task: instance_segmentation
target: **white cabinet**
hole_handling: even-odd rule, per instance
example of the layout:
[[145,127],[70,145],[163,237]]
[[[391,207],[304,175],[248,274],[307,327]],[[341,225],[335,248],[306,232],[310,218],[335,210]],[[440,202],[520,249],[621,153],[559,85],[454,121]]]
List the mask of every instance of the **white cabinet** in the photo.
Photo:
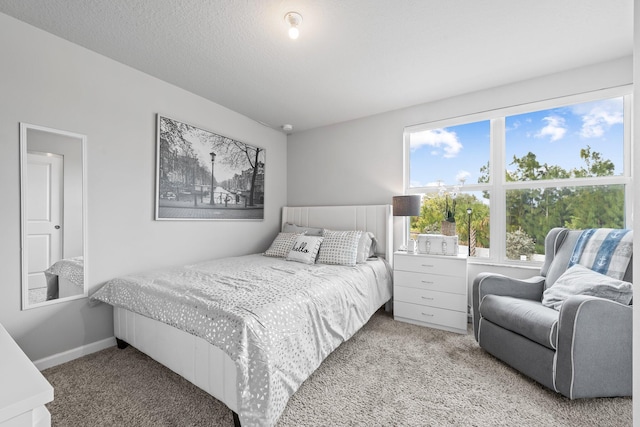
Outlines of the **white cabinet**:
[[466,334],[467,330],[467,261],[465,256],[444,256],[396,252],[394,256],[394,319],[410,323]]
[[0,427],[51,426],[50,414],[44,405],[53,400],[53,388],[6,331],[0,324]]

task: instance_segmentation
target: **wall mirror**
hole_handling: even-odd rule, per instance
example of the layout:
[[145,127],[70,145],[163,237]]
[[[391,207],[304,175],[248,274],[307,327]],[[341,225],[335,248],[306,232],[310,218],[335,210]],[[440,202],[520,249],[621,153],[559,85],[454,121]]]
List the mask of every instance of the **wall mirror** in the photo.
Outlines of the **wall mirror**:
[[74,133],[29,124],[20,123],[21,218],[22,305],[22,310],[85,297],[88,295],[86,267],[86,136]]

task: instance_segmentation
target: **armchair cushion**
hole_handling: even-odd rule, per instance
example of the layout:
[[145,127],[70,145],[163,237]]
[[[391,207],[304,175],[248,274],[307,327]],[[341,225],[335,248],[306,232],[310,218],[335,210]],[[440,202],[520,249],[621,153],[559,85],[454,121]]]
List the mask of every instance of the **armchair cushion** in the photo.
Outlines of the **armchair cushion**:
[[556,349],[559,312],[544,306],[538,301],[495,295],[486,295],[480,304],[479,310],[482,317],[503,328],[523,336],[548,348],[555,350]]
[[539,302],[541,301],[544,288],[545,278],[541,276],[537,276],[527,279],[522,280],[513,278],[499,274],[491,273],[480,273],[474,280],[472,290],[472,308],[474,337],[478,340],[478,331],[480,315],[479,310],[479,304],[486,295],[499,295],[532,300]]
[[632,284],[627,282],[610,277],[594,271],[581,265],[577,264],[570,268],[558,278],[554,285],[546,289],[543,293],[542,304],[555,310],[559,310],[565,300],[569,297],[575,295],[586,295],[599,297],[621,303],[627,305],[631,302],[633,289]]

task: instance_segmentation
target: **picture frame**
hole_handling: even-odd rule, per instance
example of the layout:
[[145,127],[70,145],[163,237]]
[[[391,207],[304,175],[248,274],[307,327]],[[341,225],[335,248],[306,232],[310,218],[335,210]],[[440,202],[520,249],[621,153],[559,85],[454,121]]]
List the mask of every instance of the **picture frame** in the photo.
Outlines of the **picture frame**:
[[265,149],[174,119],[158,114],[157,123],[155,213],[155,220],[264,220],[265,186]]

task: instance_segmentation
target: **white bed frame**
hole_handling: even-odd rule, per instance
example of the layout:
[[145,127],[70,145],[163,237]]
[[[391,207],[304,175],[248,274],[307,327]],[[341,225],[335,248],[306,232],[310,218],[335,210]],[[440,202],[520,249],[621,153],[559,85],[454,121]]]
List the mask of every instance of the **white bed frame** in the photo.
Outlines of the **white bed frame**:
[[[237,411],[236,366],[228,355],[203,339],[163,323],[121,308],[114,307],[114,334],[118,341],[118,346],[125,347],[128,343],[178,374],[222,402],[234,412],[234,421],[238,424]],[[376,253],[392,263],[393,234],[391,205],[362,205],[353,206],[282,207],[282,224],[291,223],[302,226],[321,227],[339,230],[361,230],[373,232],[378,242]]]

